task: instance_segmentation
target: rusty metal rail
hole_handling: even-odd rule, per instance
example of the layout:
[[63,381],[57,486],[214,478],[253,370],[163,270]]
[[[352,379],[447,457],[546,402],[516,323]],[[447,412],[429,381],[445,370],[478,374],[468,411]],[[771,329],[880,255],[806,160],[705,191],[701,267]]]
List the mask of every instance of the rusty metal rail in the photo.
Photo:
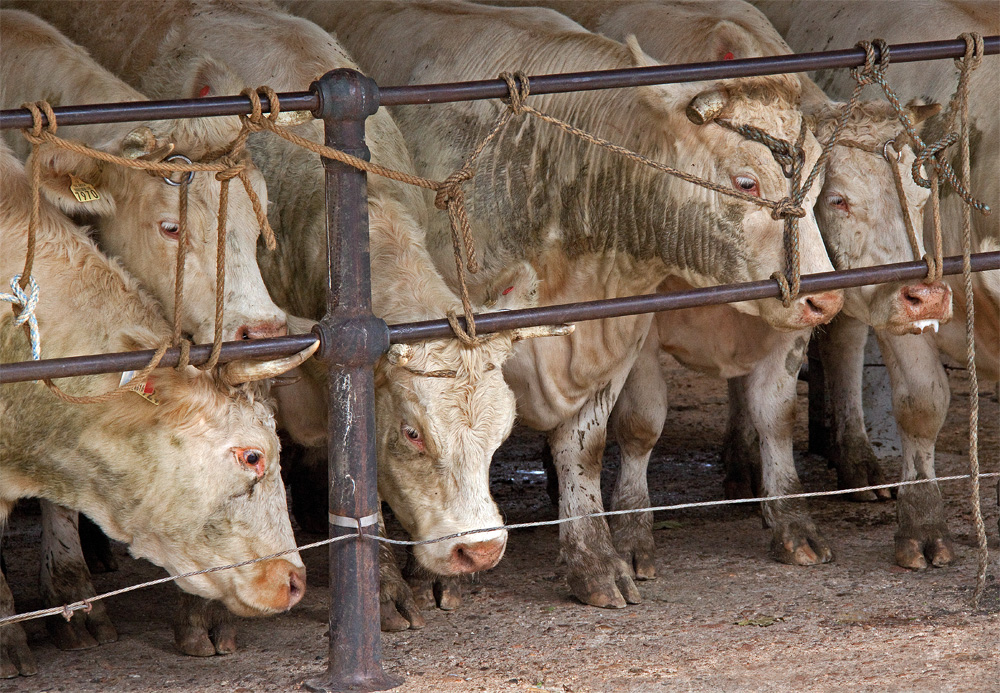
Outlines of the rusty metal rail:
[[[595,72],[529,76],[532,95],[765,75],[859,66],[864,63],[865,52],[858,48],[843,50],[663,66],[632,68]],[[250,112],[250,100],[242,95],[179,100],[134,102],[55,107],[54,111],[59,125],[74,125],[246,114]],[[499,79],[456,83],[386,87],[377,88],[376,95],[380,106],[427,104],[504,97],[508,94],[506,83]],[[963,57],[965,49],[964,40],[950,40],[890,45],[892,64],[929,60]],[[278,94],[282,111],[309,111],[317,115],[319,103],[317,94],[311,91]],[[24,109],[0,110],[0,130],[31,127],[31,114]],[[1000,55],[1000,36],[983,37],[985,55]],[[262,104],[263,112],[270,112],[266,99]],[[876,61],[880,54],[876,47]]]
[[[329,380],[329,457],[331,515],[360,520],[377,512],[373,393],[373,365],[391,342],[450,336],[445,320],[389,326],[371,314],[366,174],[324,158],[329,262],[327,312],[312,334],[224,345],[221,361],[250,356],[275,356],[300,350],[320,338],[322,345],[317,356],[328,366]],[[380,691],[400,684],[401,680],[383,671],[381,663],[376,542],[354,539],[330,544],[330,654],[327,672],[304,683],[312,691]],[[279,94],[282,111],[308,110],[324,121],[327,144],[367,159],[364,120],[381,106],[437,103],[507,96],[507,85],[499,79],[476,82],[379,88],[373,81],[352,70],[333,70],[311,85],[309,92]],[[806,71],[863,65],[865,52],[857,48],[829,52],[575,74],[531,76],[532,94],[554,93]],[[589,319],[778,296],[777,284],[766,281],[679,292],[483,315],[476,325],[481,333],[519,326]],[[54,110],[59,124],[66,125],[247,114],[251,109],[248,97],[220,97],[199,99],[59,107]],[[0,366],[0,382],[135,369],[148,361],[150,352],[134,352]],[[802,277],[802,292],[921,277],[927,272],[924,263],[916,262]],[[962,57],[966,47],[962,40],[891,45],[893,63]],[[29,128],[32,119],[25,109],[0,111],[0,129]],[[974,270],[1000,268],[1000,252],[974,255]],[[361,530],[330,524],[330,538],[377,531],[376,525]],[[1000,35],[984,38],[986,55],[1000,55]],[[205,362],[209,347],[194,347],[190,356],[193,363]],[[948,258],[947,273],[959,272],[961,258]],[[172,350],[161,364],[176,365],[178,353]]]
[[[766,298],[780,298],[780,292],[773,280],[760,281],[594,301],[474,315],[478,334],[482,334],[536,325],[576,322]],[[137,370],[146,365],[153,356],[154,350],[144,350],[0,364],[0,384],[35,380]],[[801,276],[801,290],[803,294],[881,283],[918,279],[926,275],[927,267],[923,261],[906,262]],[[312,345],[322,334],[310,333],[284,337],[228,342],[224,343],[218,361],[223,363],[237,359],[256,358],[273,358],[294,354]],[[410,342],[454,336],[447,319],[435,320],[387,325],[389,343]],[[1000,251],[972,254],[971,265],[974,272],[1000,269]],[[192,365],[201,365],[207,361],[211,351],[211,345],[192,346],[189,360]],[[943,275],[961,274],[962,256],[944,257]],[[173,367],[178,363],[180,349],[172,348],[167,350],[160,362],[160,367]],[[464,316],[458,320],[465,327]]]

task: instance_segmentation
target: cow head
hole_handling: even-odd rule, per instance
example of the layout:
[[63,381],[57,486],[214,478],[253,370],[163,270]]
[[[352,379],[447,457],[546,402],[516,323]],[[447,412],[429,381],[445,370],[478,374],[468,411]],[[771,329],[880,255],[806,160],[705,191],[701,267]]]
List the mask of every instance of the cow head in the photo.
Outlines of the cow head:
[[[751,125],[783,141],[796,142],[803,118],[798,106],[801,84],[787,75],[679,85],[642,87],[641,101],[665,126],[659,130],[664,140],[660,150],[673,161],[681,163],[684,171],[757,197],[779,200],[790,196],[789,182],[769,148],[717,124],[718,119],[737,125]],[[694,286],[768,279],[776,271],[785,270],[784,221],[773,219],[770,209],[719,194],[677,179],[670,182],[685,205],[699,207],[699,211],[681,209],[679,214],[692,217],[691,223],[681,223],[693,230],[677,242],[692,257],[683,277]],[[830,292],[800,297],[787,308],[774,298],[733,304],[739,311],[763,317],[769,324],[780,329],[800,329],[829,321],[842,306],[841,292]],[[807,193],[801,207],[807,212],[798,222],[801,274],[833,270],[811,210],[822,182],[821,177]],[[803,144],[805,157],[803,180],[816,162],[821,148],[813,135],[807,132]],[[658,64],[642,52],[633,36],[627,42],[636,67]]]
[[[379,494],[415,541],[469,530],[503,526],[503,520],[489,490],[489,467],[493,453],[510,433],[515,417],[515,397],[503,378],[502,366],[512,352],[514,341],[534,334],[527,330],[498,334],[473,347],[452,339],[394,345],[376,366],[376,422]],[[304,379],[276,390],[282,424],[297,441],[315,446],[326,442],[325,373],[312,362],[303,365]],[[421,565],[438,574],[472,573],[493,567],[503,555],[507,532],[499,530],[417,547],[414,552]],[[483,305],[476,312],[530,307],[536,302],[537,276],[528,263],[521,263],[492,280],[488,289],[473,289]],[[307,326],[292,322],[298,332]]]
[[[825,181],[816,206],[816,216],[834,264],[838,270],[921,259],[924,252],[922,236],[923,212],[930,191],[917,186],[910,173],[915,155],[892,107],[886,102],[866,102],[858,105],[841,135],[841,139],[861,146],[836,146],[828,159]],[[918,333],[926,326],[951,319],[951,291],[944,283],[895,282],[845,290],[845,312],[878,329],[886,329],[895,334]],[[846,105],[833,104],[820,107],[810,117],[818,137],[825,141],[829,138]],[[940,105],[910,105],[909,116],[915,124],[940,111]],[[913,224],[919,252],[914,254],[905,225],[903,204]],[[895,165],[901,177],[905,200],[900,201],[891,169]]]
[[[79,204],[72,194],[72,186],[89,185],[100,198],[84,205],[104,250],[117,258],[148,287],[172,317],[174,305],[174,283],[179,227],[179,186],[169,184],[163,177],[100,162],[67,150],[44,147],[40,152],[44,194],[68,212]],[[227,224],[224,340],[285,335],[285,314],[271,301],[256,264],[256,247],[260,229],[248,197],[238,179],[230,182]],[[210,342],[214,334],[218,210],[221,184],[212,173],[196,173],[189,183],[187,223],[188,231],[181,326],[197,342]],[[132,158],[160,161],[179,154],[194,161],[227,145],[236,134],[238,124],[232,119],[197,119],[173,123],[159,122],[122,131],[114,138],[94,146],[98,149]],[[230,80],[220,65],[205,59],[198,75],[197,84],[211,84],[217,94],[236,93],[242,88]],[[262,203],[267,204],[265,185],[260,173],[251,165],[247,172]],[[173,175],[174,183],[183,175]]]
[[[114,537],[128,543],[133,554],[150,560],[175,575],[252,559],[295,548],[279,466],[279,447],[272,408],[253,384],[233,388],[214,375],[189,368],[184,371],[157,369],[144,386],[145,397],[129,393],[103,407],[84,437],[89,459],[101,461],[99,468],[90,470],[81,509],[92,516]],[[184,590],[206,598],[221,600],[234,613],[245,616],[265,615],[287,610],[301,599],[305,588],[305,567],[296,551],[285,556],[239,568],[182,578],[178,583]],[[158,339],[136,335],[132,348],[149,348]]]

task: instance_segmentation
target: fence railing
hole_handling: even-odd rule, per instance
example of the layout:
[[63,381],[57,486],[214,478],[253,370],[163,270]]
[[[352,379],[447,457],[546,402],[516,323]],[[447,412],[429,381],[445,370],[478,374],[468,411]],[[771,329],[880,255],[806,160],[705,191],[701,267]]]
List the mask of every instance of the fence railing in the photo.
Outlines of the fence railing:
[[[219,362],[250,356],[270,357],[295,353],[320,338],[318,356],[329,368],[330,514],[350,518],[365,518],[378,513],[375,454],[373,365],[392,341],[411,341],[453,334],[445,320],[390,326],[371,313],[366,173],[324,157],[326,198],[339,200],[337,205],[326,210],[330,267],[338,268],[338,276],[330,278],[340,291],[328,294],[327,313],[311,334],[224,345]],[[314,690],[383,690],[402,682],[382,670],[379,622],[377,542],[357,539],[330,543],[330,661],[326,674],[306,684]],[[352,70],[329,71],[308,91],[278,95],[282,111],[307,110],[324,121],[326,145],[365,159],[370,155],[364,142],[365,120],[382,105],[427,104],[508,96],[508,85],[502,80],[380,88],[371,80]],[[532,94],[577,91],[796,72],[863,65],[866,52],[858,48],[828,52],[574,74],[530,76]],[[680,292],[482,315],[477,321],[477,332],[486,333],[514,327],[597,318],[779,296],[777,284],[767,281]],[[54,111],[59,125],[67,125],[247,114],[251,108],[249,97],[215,97],[198,99],[58,107]],[[128,370],[148,364],[151,351],[2,365],[0,382]],[[803,276],[801,292],[814,291],[925,276],[926,264],[919,262]],[[893,63],[963,57],[967,46],[962,39],[890,46]],[[26,109],[0,111],[0,129],[31,127],[32,117]],[[974,270],[1000,269],[1000,252],[973,255]],[[330,524],[330,537],[376,534],[378,525],[363,527],[359,529]],[[1000,35],[983,39],[986,55],[1000,54]],[[192,347],[190,363],[205,362],[211,346]],[[948,258],[946,273],[960,272],[961,258]],[[179,354],[172,350],[160,365],[176,365]]]

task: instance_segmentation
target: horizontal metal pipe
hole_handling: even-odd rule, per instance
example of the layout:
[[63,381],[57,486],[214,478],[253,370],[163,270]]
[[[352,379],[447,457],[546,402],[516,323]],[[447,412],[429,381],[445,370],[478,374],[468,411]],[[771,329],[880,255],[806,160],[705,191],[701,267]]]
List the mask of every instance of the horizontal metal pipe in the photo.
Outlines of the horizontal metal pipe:
[[[536,76],[529,76],[530,94],[560,93],[579,91],[767,75],[859,66],[864,63],[865,53],[859,47],[843,50],[742,59],[720,62],[709,62]],[[509,89],[502,79],[427,85],[414,85],[380,88],[380,103],[385,106],[440,103],[506,97]],[[953,40],[890,45],[890,63],[901,63],[964,56],[965,41]],[[988,55],[1000,54],[1000,36],[984,37],[984,52]]]
[[[758,299],[780,297],[780,289],[773,279],[754,282],[699,288],[681,291],[490,313],[474,316],[478,334],[536,325],[566,323]],[[872,284],[918,279],[927,275],[927,265],[923,260],[801,276],[801,293],[805,294]],[[445,319],[389,326],[390,341],[394,343],[419,341],[424,339],[450,337],[453,333]],[[972,254],[973,271],[1000,269],[1000,252]],[[959,274],[962,270],[962,256],[944,258],[944,275]],[[465,327],[464,317],[458,320]]]
[[[0,364],[0,383],[20,382],[30,380],[110,373],[141,369],[147,365],[155,352],[151,350],[143,350],[51,359],[5,364]],[[228,342],[224,343],[220,353],[219,362],[223,363],[242,358],[255,359],[277,358],[299,352],[316,342],[317,336],[311,333],[284,337]],[[211,344],[191,346],[189,360],[192,365],[201,365],[208,360],[212,348]],[[172,367],[178,364],[181,349],[172,348],[167,350],[160,362],[160,367]]]
[[[772,279],[754,282],[702,288],[680,291],[475,315],[477,333],[482,334],[520,327],[581,321],[765,298],[777,298],[781,293]],[[4,364],[0,364],[0,384],[48,378],[55,378],[142,369],[155,352],[146,350]],[[900,263],[801,276],[801,293],[809,293],[896,281],[919,279],[926,275],[927,267],[923,261]],[[293,354],[313,344],[317,337],[311,334],[224,343],[218,361],[222,363],[241,358],[273,358]],[[389,325],[390,342],[394,343],[451,337],[453,333],[447,319]],[[1000,270],[1000,252],[972,254],[972,271]],[[191,348],[190,363],[198,366],[208,360],[211,345],[199,345]],[[962,256],[944,258],[943,272],[946,276],[962,272]],[[172,367],[178,362],[179,349],[169,349],[161,362],[162,367]]]
[[[851,67],[863,64],[864,52],[859,48],[834,51],[743,59],[729,61],[622,69],[606,71],[530,76],[531,93],[537,94],[579,91],[808,71],[841,67]],[[250,100],[242,95],[193,99],[56,107],[54,111],[59,124],[68,125],[244,114],[250,111]],[[415,85],[379,88],[380,103],[385,106],[411,104],[426,104],[502,97],[507,95],[507,86],[501,79],[430,85]],[[953,40],[890,45],[891,63],[962,57],[966,48],[963,41]],[[279,94],[282,110],[315,110],[318,106],[318,98],[309,91]],[[31,116],[25,109],[0,110],[0,130],[31,127]],[[1000,54],[1000,36],[984,37],[986,55]],[[266,114],[268,107],[265,99],[261,106]]]

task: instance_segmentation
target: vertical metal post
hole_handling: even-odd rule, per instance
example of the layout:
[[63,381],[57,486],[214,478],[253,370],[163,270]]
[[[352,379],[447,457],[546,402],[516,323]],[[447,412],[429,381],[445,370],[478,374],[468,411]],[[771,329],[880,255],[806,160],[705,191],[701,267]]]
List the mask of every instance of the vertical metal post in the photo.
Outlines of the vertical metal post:
[[[330,536],[377,534],[378,505],[376,463],[373,365],[389,345],[388,327],[372,314],[366,173],[325,158],[328,246],[328,310],[316,330],[322,342],[318,356],[329,366],[329,484]],[[381,691],[400,685],[403,679],[385,674],[381,666],[378,543],[360,537],[330,544],[329,666],[325,674],[306,682],[307,689],[315,691]],[[367,160],[371,156],[364,140],[365,119],[379,108],[378,89],[374,82],[354,70],[339,69],[329,72],[310,86],[319,96],[319,108],[314,114],[325,121],[325,144]]]

